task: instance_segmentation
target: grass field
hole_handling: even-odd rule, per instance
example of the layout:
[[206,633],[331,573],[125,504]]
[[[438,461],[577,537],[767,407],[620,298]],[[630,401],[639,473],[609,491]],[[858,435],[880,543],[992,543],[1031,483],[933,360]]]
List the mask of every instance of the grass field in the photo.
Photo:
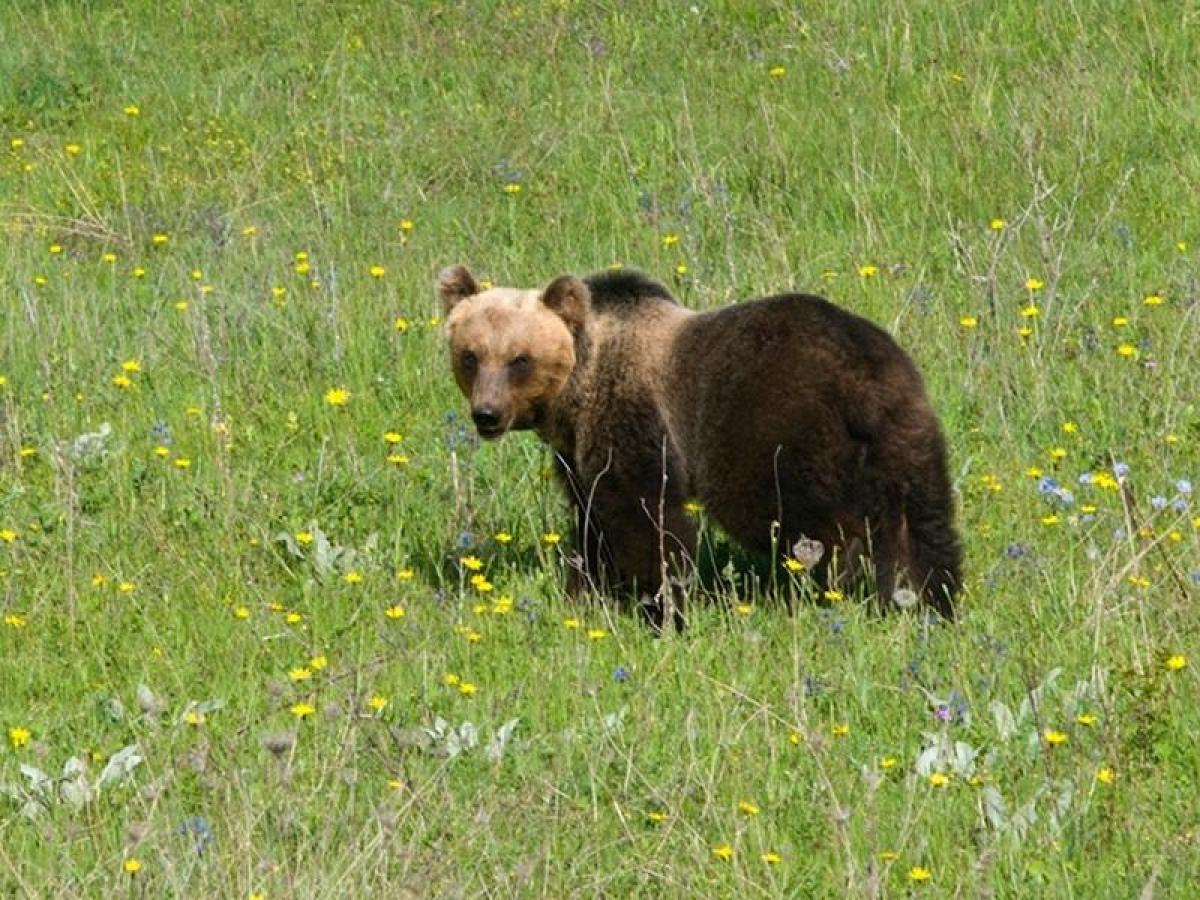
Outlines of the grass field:
[[[1200,16],[1192,4],[839,2],[431,3],[46,2],[0,8],[0,895],[42,897],[810,896],[1189,897],[1200,878],[1200,619],[1200,392]],[[876,619],[851,600],[785,610],[734,572],[714,599],[695,600],[686,632],[655,638],[635,618],[563,598],[567,514],[533,435],[480,446],[448,371],[432,280],[455,261],[498,283],[529,286],[622,263],[661,277],[696,309],[786,289],[818,291],[888,327],[920,363],[949,438],[968,567],[961,622],[937,627],[908,614]],[[780,594],[806,588],[782,569]]]

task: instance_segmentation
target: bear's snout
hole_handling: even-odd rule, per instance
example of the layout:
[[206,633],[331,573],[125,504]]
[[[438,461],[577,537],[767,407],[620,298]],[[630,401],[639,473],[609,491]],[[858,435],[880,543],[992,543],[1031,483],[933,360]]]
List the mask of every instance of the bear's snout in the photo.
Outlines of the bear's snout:
[[472,419],[480,436],[486,439],[499,437],[503,431],[500,414],[496,409],[490,406],[480,406],[472,409]]

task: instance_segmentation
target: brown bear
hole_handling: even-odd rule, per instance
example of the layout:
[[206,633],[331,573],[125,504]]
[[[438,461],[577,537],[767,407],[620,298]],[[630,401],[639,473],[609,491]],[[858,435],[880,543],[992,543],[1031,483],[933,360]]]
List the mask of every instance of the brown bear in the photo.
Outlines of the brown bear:
[[686,309],[661,285],[638,273],[614,270],[581,279],[564,274],[542,289],[481,288],[465,266],[442,271],[438,284],[454,373],[480,437],[490,440],[516,429],[532,429],[554,450],[561,483],[574,509],[578,568],[592,583],[650,598],[659,616],[673,566],[695,559],[698,523],[683,508],[690,497],[698,500],[721,528],[746,549],[769,553],[809,538],[822,546],[813,574],[822,584],[835,561],[849,565],[868,552],[882,605],[913,597],[896,591],[905,581],[945,618],[953,617],[961,560],[944,439],[914,363],[886,331],[816,295],[782,294],[701,313]]

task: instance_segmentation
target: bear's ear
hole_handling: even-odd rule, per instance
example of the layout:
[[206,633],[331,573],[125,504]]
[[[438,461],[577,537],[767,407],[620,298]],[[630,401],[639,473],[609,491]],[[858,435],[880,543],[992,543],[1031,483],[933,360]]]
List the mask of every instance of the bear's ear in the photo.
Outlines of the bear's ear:
[[462,265],[455,265],[442,270],[438,276],[438,289],[443,307],[443,313],[447,314],[461,301],[480,292],[478,284],[467,268]]
[[563,275],[552,281],[542,294],[541,301],[544,306],[559,316],[574,333],[584,326],[590,307],[590,291],[582,281],[573,276]]

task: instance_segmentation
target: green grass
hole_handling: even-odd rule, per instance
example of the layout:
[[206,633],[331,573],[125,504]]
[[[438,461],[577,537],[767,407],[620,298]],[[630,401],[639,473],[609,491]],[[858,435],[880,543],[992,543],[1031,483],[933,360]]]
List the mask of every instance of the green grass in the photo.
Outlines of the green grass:
[[[7,3],[0,26],[0,777],[19,797],[0,796],[0,893],[34,896],[999,896],[1186,897],[1200,877],[1198,713],[1200,504],[1174,485],[1200,479],[1197,85],[1196,15],[1183,4],[679,3]],[[469,435],[435,322],[434,273],[456,261],[499,283],[530,286],[623,261],[665,279],[697,309],[786,288],[819,291],[887,326],[919,361],[949,436],[968,562],[962,622],[935,628],[904,614],[876,620],[851,601],[787,613],[749,588],[694,603],[687,631],[655,639],[636,619],[563,598],[563,550],[542,536],[568,527],[543,449],[527,434],[481,448]],[[76,757],[93,783],[114,753],[133,744],[145,761],[86,802],[56,782],[28,818],[29,765],[55,777]],[[478,728],[479,743],[450,758],[437,719]],[[1075,493],[1056,513],[1031,466]],[[1128,464],[1124,490],[1077,480]],[[479,593],[460,559],[478,556],[493,591]],[[971,761],[922,752],[948,740],[979,754]],[[486,746],[511,719],[516,725],[498,761]]]

